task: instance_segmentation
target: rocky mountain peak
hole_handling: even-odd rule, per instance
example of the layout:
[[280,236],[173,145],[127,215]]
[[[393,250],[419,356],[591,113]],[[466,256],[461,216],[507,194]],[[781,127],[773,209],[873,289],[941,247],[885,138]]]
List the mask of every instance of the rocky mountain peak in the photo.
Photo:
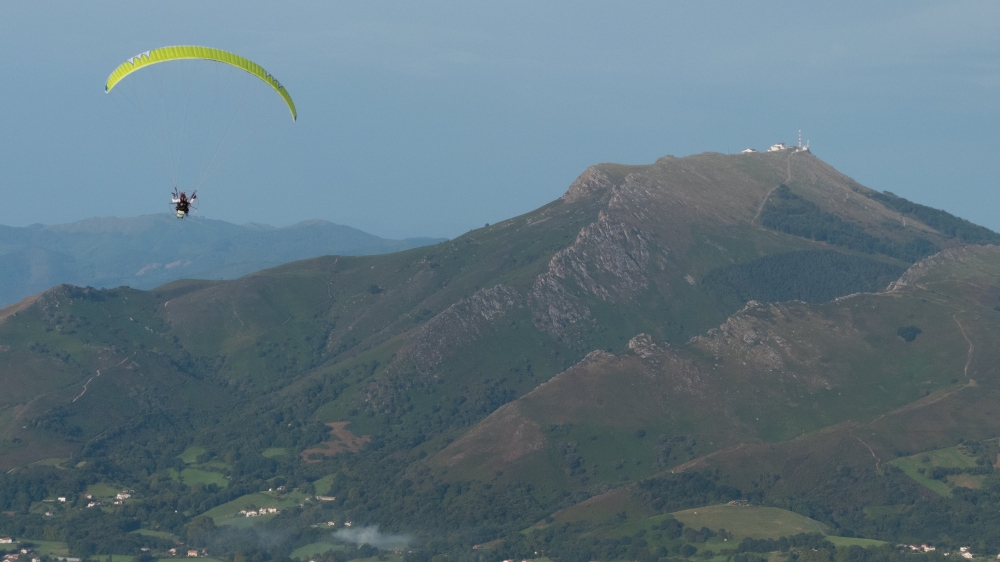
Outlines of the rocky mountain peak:
[[591,166],[573,182],[561,198],[564,202],[571,203],[592,197],[599,192],[611,189],[614,185],[611,177],[597,166]]

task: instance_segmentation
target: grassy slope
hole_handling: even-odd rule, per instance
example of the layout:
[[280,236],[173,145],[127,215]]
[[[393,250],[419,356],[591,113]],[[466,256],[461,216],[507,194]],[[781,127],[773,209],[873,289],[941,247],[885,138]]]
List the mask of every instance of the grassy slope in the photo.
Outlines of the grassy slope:
[[[792,381],[774,381],[776,388],[762,393],[756,384],[743,388],[734,412],[742,422],[755,426],[749,433],[739,428],[712,430],[712,426],[724,425],[716,418],[700,425],[700,435],[707,437],[702,446],[710,448],[714,440],[721,443],[755,434],[767,440],[780,440],[852,417],[873,416],[889,408],[902,405],[918,398],[928,385],[940,388],[942,380],[926,381],[923,377],[931,365],[935,365],[943,372],[954,372],[948,358],[958,360],[955,351],[963,345],[953,332],[943,329],[943,335],[948,341],[939,348],[946,357],[930,358],[928,349],[905,348],[893,336],[896,326],[890,324],[909,314],[909,302],[888,305],[876,314],[881,318],[867,318],[862,310],[805,311],[813,316],[812,322],[799,322],[796,327],[782,333],[786,342],[797,340],[796,330],[812,332],[807,336],[826,350],[822,360],[825,365],[808,364],[808,360],[799,361],[798,367],[808,376],[818,370],[831,371],[841,378],[839,386],[858,389],[846,395],[842,392],[817,392],[808,385],[796,384]],[[602,405],[591,401],[580,408],[572,398],[580,377],[573,377],[573,383],[538,390],[526,396],[516,408],[518,412],[498,412],[484,424],[494,424],[501,417],[514,424],[522,424],[525,417],[529,418],[535,441],[545,441],[540,431],[549,425],[570,422],[576,424],[552,449],[560,449],[570,442],[586,456],[597,440],[609,444],[593,452],[593,466],[605,481],[648,474],[652,463],[637,472],[626,467],[611,471],[601,464],[617,465],[620,458],[651,458],[655,442],[651,439],[632,451],[627,443],[636,440],[629,435],[640,429],[653,434],[677,435],[694,426],[694,418],[685,421],[683,411],[674,416],[676,424],[667,427],[642,419],[643,408],[657,410],[652,397],[641,387],[631,394],[630,386],[618,384],[622,375],[611,375],[606,369],[629,371],[629,366],[617,365],[613,367],[602,364],[598,370],[604,369],[609,388],[588,387],[581,394],[611,396],[621,401]],[[717,223],[732,224],[729,228],[672,232],[674,238],[688,241],[691,245],[677,247],[677,256],[665,264],[665,271],[678,266],[695,278],[714,267],[738,259],[747,260],[762,252],[803,248],[802,241],[740,226],[740,220],[747,220],[746,208],[727,198],[724,202],[732,205],[712,205],[698,198],[699,189],[684,190],[687,199],[669,199],[669,204],[693,208],[695,213],[711,214]],[[690,284],[681,281],[679,272],[657,285],[660,296],[665,292],[661,286],[669,285],[669,292],[682,293],[684,297],[663,302],[675,317],[663,319],[648,330],[656,339],[674,340],[669,330],[671,320],[680,323],[692,320],[683,316],[685,303],[693,303],[703,322],[712,315],[705,312],[713,307],[701,293],[683,294]],[[803,174],[807,179],[800,184],[790,182],[805,193],[831,191],[830,186],[836,184],[832,191],[857,196],[857,186],[814,160],[806,160]],[[881,321],[881,326],[871,326],[871,341],[862,341],[850,333],[836,342],[828,342],[826,330],[837,323],[868,322]],[[731,366],[720,374],[714,366],[710,375],[726,380],[725,389],[715,388],[716,393],[741,393],[743,359],[733,356]],[[496,457],[506,455],[502,452],[491,458],[476,455],[474,445],[471,451],[446,451],[441,455],[463,456],[462,465],[484,467],[482,477],[505,464],[496,462]],[[669,160],[659,162],[650,175],[663,174],[675,179],[689,172],[685,168],[697,159]],[[867,203],[839,203],[840,199],[836,197],[826,201],[833,211],[867,214],[866,223],[873,224],[871,209],[863,209]],[[634,320],[646,315],[626,307],[618,307],[628,313],[631,320],[615,326],[617,335],[637,333],[645,328]],[[545,459],[539,459],[544,453],[535,454],[538,466],[526,467],[515,474],[536,473],[544,480],[548,472],[541,466],[559,462],[559,455],[550,452]],[[741,172],[760,163],[747,157],[741,161],[727,160],[729,166]],[[537,392],[552,398],[536,408],[537,416],[522,412],[538,399]],[[735,190],[733,199],[752,196],[758,187],[749,182],[748,189]],[[897,371],[890,384],[871,374],[886,370]],[[482,436],[482,443],[495,442],[496,435],[506,432],[501,423],[494,432]],[[933,324],[951,309],[929,311],[928,323]],[[698,156],[713,163],[712,171],[724,168],[715,154]],[[616,412],[635,413],[623,424],[614,420]],[[802,311],[792,309],[786,315],[785,321],[794,323]],[[705,363],[704,359],[695,349],[691,361]],[[700,405],[690,411],[712,412],[713,408]],[[476,472],[459,470],[458,477],[470,476]],[[616,318],[602,318],[603,325],[614,324]],[[662,424],[668,420],[661,414],[652,416]],[[800,356],[817,350],[799,348]],[[587,425],[600,426],[602,431],[587,429]],[[696,256],[696,263],[686,256],[687,251]],[[883,212],[876,227],[890,214]],[[554,478],[565,484],[565,479],[555,473]],[[611,434],[601,438],[599,434],[610,430]],[[775,400],[775,394],[789,398]],[[587,369],[583,366],[577,366],[579,372]],[[793,160],[791,165],[798,166],[798,160]],[[772,168],[770,179],[776,178]],[[886,234],[874,227],[874,232]],[[706,270],[695,269],[699,265]]]
[[705,526],[713,530],[724,529],[734,535],[737,540],[747,537],[776,539],[783,536],[787,537],[801,533],[817,533],[826,534],[829,530],[826,526],[819,522],[786,510],[770,507],[723,505],[697,507],[671,514],[686,526],[698,529]]
[[336,544],[325,542],[317,542],[297,548],[289,556],[294,559],[308,560],[317,555],[330,551],[338,551],[346,549],[343,544]]
[[[574,484],[562,469],[579,456],[586,476],[576,482],[609,483],[644,477],[697,456],[750,440],[783,441],[847,421],[890,423],[882,414],[963,391],[971,383],[963,373],[969,344],[955,319],[966,305],[922,290],[902,290],[884,295],[864,295],[822,305],[790,304],[746,309],[709,337],[697,339],[686,347],[656,350],[645,362],[632,351],[617,357],[607,354],[585,361],[490,416],[470,433],[444,450],[432,462],[459,477],[492,477],[495,470],[509,470],[514,479],[537,473],[536,483],[552,477],[560,487]],[[656,453],[664,438],[691,436],[698,444],[657,463]],[[1000,314],[984,314],[970,330],[983,334],[1000,329]],[[915,343],[907,343],[895,334],[897,327],[911,324],[925,328]],[[547,477],[543,467],[554,463],[560,468]],[[690,387],[681,400],[677,390]]]
[[193,464],[197,462],[197,458],[208,451],[202,447],[193,446],[188,448],[177,457],[187,464]]
[[[949,251],[915,267],[890,294],[859,296],[823,305],[787,305],[784,314],[749,312],[767,321],[755,323],[730,322],[731,337],[757,330],[754,344],[742,350],[731,342],[721,348],[719,368],[715,368],[717,358],[692,355],[695,363],[712,367],[711,380],[721,380],[732,389],[740,389],[740,379],[749,380],[735,406],[736,415],[766,438],[776,424],[758,414],[785,416],[779,426],[814,430],[790,440],[758,445],[741,443],[685,463],[686,457],[711,452],[695,447],[669,462],[680,470],[719,469],[728,482],[745,490],[756,488],[762,475],[780,475],[780,480],[766,483],[770,497],[799,496],[815,492],[817,482],[835,481],[840,467],[881,471],[899,452],[928,450],[953,444],[962,438],[979,440],[999,431],[996,402],[1000,395],[996,351],[989,343],[991,333],[1000,331],[1000,314],[992,309],[1000,290],[1000,247],[974,247]],[[642,412],[656,404],[659,397],[640,386],[631,395],[620,390],[651,382],[632,356],[610,359],[587,378],[587,365],[579,365],[504,409],[519,414],[513,421],[495,413],[469,434],[512,435],[515,428],[544,426],[555,421],[577,424],[563,435],[545,434],[541,446],[518,467],[506,469],[521,479],[532,473],[573,486],[563,471],[540,472],[546,464],[567,467],[569,458],[554,453],[575,442],[588,474],[605,472],[601,461],[611,450],[639,440],[632,430],[645,425]],[[602,520],[622,511],[641,518],[650,516],[650,510],[625,487],[596,497],[571,509],[554,514],[556,521]],[[805,388],[790,386],[787,380],[774,385],[775,371],[755,367],[753,350],[763,348],[762,327],[778,326],[791,351],[782,357],[798,378],[814,377]],[[469,465],[497,466],[497,456],[471,457],[469,444],[459,440],[432,461],[453,471],[469,458]],[[930,466],[972,466],[975,460],[948,449],[928,453]],[[622,423],[614,415],[628,412],[622,419],[634,422],[611,439],[580,428],[597,426],[607,431]],[[912,344],[895,336],[895,327],[913,323],[925,329]],[[617,388],[614,398],[631,400],[627,407],[603,408],[609,388]],[[818,369],[804,370],[809,362],[789,364],[797,349],[804,351]],[[917,474],[910,474],[950,495],[950,486]],[[622,458],[646,460],[652,456],[649,450],[636,449]],[[687,346],[696,351],[713,351],[706,337]],[[919,462],[924,453],[892,462],[904,468]],[[870,500],[877,504],[887,498],[885,490],[873,489]],[[616,445],[599,453],[589,450],[602,441]],[[617,472],[635,478],[635,467],[629,464]],[[603,391],[589,387],[602,377],[608,382]],[[704,413],[705,405],[694,401],[692,409]],[[725,371],[726,358],[740,369]],[[711,424],[699,426],[702,436],[711,431]],[[461,462],[450,465],[442,459],[461,457]],[[825,327],[821,330],[809,330],[814,323]],[[660,376],[670,377],[670,369],[663,369]],[[532,401],[545,406],[530,409]],[[469,467],[464,475],[476,475]]]
[[158,305],[152,294],[124,289],[105,291],[59,287],[43,295],[30,307],[0,324],[0,337],[9,351],[0,354],[12,389],[0,409],[14,414],[0,430],[0,450],[7,448],[5,466],[71,452],[88,439],[149,414],[152,410],[194,411],[226,406],[232,399],[201,378],[190,355],[166,338],[167,326],[154,314]]
[[918,454],[907,457],[901,457],[893,460],[892,464],[902,469],[905,474],[924,486],[938,494],[947,497],[952,496],[952,487],[958,483],[969,485],[975,487],[981,477],[965,475],[952,475],[947,478],[947,482],[931,478],[929,472],[935,467],[958,468],[970,468],[976,466],[975,458],[968,455],[956,447],[951,447]]
[[[1000,290],[995,280],[1000,263],[997,247],[972,247],[962,250],[948,251],[914,267],[894,293],[915,301],[951,306],[952,313],[938,320],[938,328],[949,328],[965,342],[965,352],[949,371],[941,373],[942,381],[950,383],[930,390],[927,396],[874,417],[857,418],[783,443],[768,445],[745,445],[720,451],[684,468],[720,470],[731,485],[748,488],[760,483],[754,475],[779,474],[780,480],[767,486],[769,497],[793,497],[815,493],[827,483],[831,486],[846,486],[848,481],[853,482],[853,490],[826,490],[827,500],[853,502],[862,497],[873,505],[892,504],[896,487],[906,485],[895,478],[885,478],[889,461],[923,451],[936,458],[934,450],[953,446],[963,439],[976,440],[989,438],[999,432],[997,401],[1000,397],[997,373],[998,350],[989,344],[990,334],[1000,330],[1000,315],[993,308]],[[935,350],[940,338],[919,339],[915,340],[939,357],[949,355],[942,349]],[[840,479],[845,469],[864,476],[847,481]],[[938,492],[950,493],[944,485]],[[894,464],[907,465],[903,459]]]
[[269,492],[252,493],[213,508],[201,515],[211,517],[218,522],[231,523],[233,518],[240,519],[250,519],[254,521],[260,520],[260,517],[252,518],[247,518],[239,515],[239,511],[252,508],[271,507],[280,509],[298,505],[306,498],[303,494],[295,493],[280,495]]
[[[660,523],[666,518],[673,518],[696,530],[705,527],[717,532],[722,528],[733,537],[725,542],[716,536],[698,549],[710,549],[717,552],[722,549],[735,549],[742,538],[775,539],[792,536],[801,533],[820,533],[836,545],[847,546],[855,544],[866,547],[886,544],[876,540],[842,537],[830,535],[831,529],[823,523],[784,509],[769,507],[726,505],[715,505],[703,506],[667,514],[653,514],[622,489],[596,497],[572,507],[553,514],[553,523],[587,522],[598,536],[607,537],[633,536],[645,529],[643,537],[654,548],[660,545],[670,546],[678,541],[665,540],[657,532]],[[528,532],[546,527],[547,523],[541,523],[532,527]]]

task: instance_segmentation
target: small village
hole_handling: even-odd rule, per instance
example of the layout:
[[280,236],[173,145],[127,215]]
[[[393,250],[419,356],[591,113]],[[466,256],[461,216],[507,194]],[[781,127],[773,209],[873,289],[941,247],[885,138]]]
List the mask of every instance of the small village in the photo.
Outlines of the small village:
[[[0,537],[0,562],[41,562],[49,560],[57,560],[61,562],[83,562],[84,559],[61,556],[44,556],[45,552],[36,552],[31,542],[20,543],[14,537]],[[134,492],[127,488],[99,496],[89,493],[83,493],[77,500],[67,496],[59,496],[42,501],[58,504],[67,504],[86,509],[102,506],[102,501],[119,506],[134,498]],[[939,546],[925,543],[915,544],[900,543],[895,545],[898,550],[922,554],[935,553],[939,556],[948,557],[954,556],[967,560],[982,560],[988,557],[975,555],[970,546],[962,546],[954,550],[947,550]],[[209,556],[205,549],[189,548],[178,542],[176,547],[161,552],[160,555],[169,558],[205,558]],[[254,518],[281,514],[283,510],[278,507],[260,507],[251,505],[232,514],[236,517]],[[352,527],[352,521],[348,520],[341,522],[330,520],[325,522],[312,524],[314,528],[318,527],[333,528],[340,526],[347,528]],[[749,502],[745,498],[727,501],[728,506],[749,507]],[[337,497],[316,495],[305,499],[321,502],[335,501]],[[793,149],[799,151],[800,147],[788,147],[781,143],[772,146],[772,151]],[[282,493],[287,491],[284,485],[269,489],[261,493]],[[487,546],[483,544],[473,545],[473,550],[478,550]],[[503,562],[519,562],[513,559],[508,559]],[[150,549],[144,546],[143,551],[149,553]],[[52,516],[51,512],[46,512],[45,516]],[[531,562],[527,558],[520,562]]]
[[[925,544],[916,545],[912,544],[898,544],[897,547],[903,549],[908,549],[915,552],[929,553],[935,551],[937,547]],[[959,548],[959,554],[962,558],[970,560],[977,558],[971,551],[969,546],[963,546]],[[942,555],[948,557],[953,554],[950,552],[943,552]],[[1000,560],[1000,554],[998,554],[996,559]]]
[[272,514],[276,514],[281,513],[279,509],[272,507],[261,507],[263,508],[256,509],[242,510],[238,512],[241,515],[248,517],[255,517]]
[[[15,562],[20,560],[34,562],[40,562],[40,559],[32,548],[26,546],[20,548],[14,552],[5,554],[2,559],[5,561]],[[0,537],[0,545],[9,544],[13,544],[15,541],[10,537]]]

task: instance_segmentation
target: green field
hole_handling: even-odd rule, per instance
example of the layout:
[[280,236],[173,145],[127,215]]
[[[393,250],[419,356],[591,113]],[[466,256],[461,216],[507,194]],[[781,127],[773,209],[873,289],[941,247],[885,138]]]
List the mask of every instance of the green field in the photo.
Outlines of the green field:
[[172,533],[161,531],[157,531],[149,529],[140,529],[131,532],[133,533],[148,536],[156,537],[174,541],[178,541],[178,537]]
[[313,482],[314,489],[317,495],[328,495],[335,476],[336,475],[331,474],[323,477]]
[[124,489],[122,486],[110,483],[96,483],[88,486],[85,492],[95,497],[95,499],[106,499],[113,498]]
[[200,484],[204,485],[215,484],[221,488],[228,487],[228,481],[225,476],[217,472],[206,471],[194,468],[185,468],[179,473],[173,469],[168,470],[172,479],[181,481],[187,485]]
[[870,539],[847,537],[843,537],[829,535],[825,538],[836,546],[841,547],[846,547],[856,545],[865,548],[881,546],[888,543],[874,539]]
[[286,457],[290,455],[288,448],[277,447],[273,448],[268,448],[263,451],[262,456],[267,458]]
[[828,530],[826,526],[819,522],[793,512],[777,508],[769,507],[726,505],[715,505],[674,512],[674,517],[686,526],[697,529],[704,527],[714,530],[723,529],[733,534],[737,540],[745,537],[778,539],[783,536],[791,536],[801,533],[820,533],[825,534]]
[[[839,537],[826,535],[829,530],[826,525],[790,511],[771,507],[716,505],[695,508],[662,515],[646,516],[630,505],[626,494],[615,494],[599,502],[587,503],[556,513],[553,518],[558,522],[585,521],[598,525],[598,529],[590,532],[602,538],[619,538],[636,536],[640,532],[651,549],[661,546],[676,548],[683,539],[670,539],[657,532],[664,520],[672,518],[695,530],[705,527],[717,532],[722,528],[732,535],[727,541],[715,536],[704,543],[691,545],[698,548],[699,553],[710,551],[715,553],[736,548],[742,538],[771,539],[793,536],[802,533],[819,533],[838,546],[858,545],[865,547],[884,544],[880,541]],[[544,528],[548,524],[540,523],[523,532],[530,533],[536,529]],[[623,513],[627,515],[624,521],[616,521]],[[727,557],[716,557],[722,562]]]
[[230,468],[228,464],[217,460],[206,462],[202,464],[196,464],[198,457],[207,452],[205,448],[196,446],[190,446],[177,457],[190,466],[183,469],[178,473],[174,468],[169,470],[170,477],[175,480],[179,480],[188,485],[200,484],[204,485],[215,484],[221,488],[228,487],[228,481],[223,473]]
[[201,455],[207,452],[205,448],[193,446],[188,448],[178,456],[181,460],[188,464],[193,464],[197,462],[197,458]]
[[336,544],[325,542],[317,542],[297,548],[291,553],[290,558],[297,559],[307,560],[312,557],[331,550],[338,551],[344,550],[346,547],[342,544]]
[[202,514],[213,518],[217,524],[224,520],[228,524],[233,524],[232,519],[243,519],[250,523],[266,520],[262,517],[249,518],[243,517],[234,517],[242,510],[250,508],[273,507],[280,509],[298,505],[304,501],[306,496],[298,491],[282,495],[266,492],[249,494],[213,508]]
[[234,528],[249,528],[269,521],[275,518],[276,514],[267,514],[267,515],[252,517],[247,517],[240,515],[236,515],[217,518],[213,519],[217,526],[226,526]]
[[974,458],[964,452],[957,446],[894,459],[892,463],[917,482],[938,494],[945,497],[952,497],[952,487],[957,484],[964,485],[968,487],[978,487],[978,483],[982,478],[969,475],[950,475],[947,482],[931,478],[930,474],[933,467],[958,468],[971,468],[977,466]]
[[402,555],[394,554],[387,554],[384,558],[376,557],[354,559],[350,562],[402,562]]
[[46,466],[61,467],[64,462],[70,460],[66,458],[51,458],[33,463],[36,465]]
[[68,556],[69,553],[67,544],[63,542],[26,539],[22,539],[22,543],[29,543],[33,545],[35,550],[41,555],[56,556]]

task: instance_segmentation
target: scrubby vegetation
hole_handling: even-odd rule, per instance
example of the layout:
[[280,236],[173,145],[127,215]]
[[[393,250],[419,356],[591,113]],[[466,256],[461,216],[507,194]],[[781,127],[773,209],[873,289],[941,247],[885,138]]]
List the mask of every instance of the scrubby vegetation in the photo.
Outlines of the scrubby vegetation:
[[898,196],[890,191],[866,193],[872,198],[880,202],[884,205],[909,217],[914,218],[942,233],[969,243],[978,244],[1000,244],[1000,234],[950,214],[945,211],[918,204]]
[[702,284],[732,310],[740,309],[747,301],[776,302],[795,300],[810,302],[822,302],[832,300],[837,297],[859,292],[875,292],[883,290],[906,270],[903,266],[860,256],[850,255],[834,251],[797,251],[766,256],[747,263],[736,264],[712,271],[702,279]]
[[743,494],[739,489],[719,483],[719,475],[703,472],[692,472],[688,473],[672,474],[647,479],[639,484],[639,495],[653,509],[657,511],[670,512],[705,505],[724,503],[742,498]]
[[871,235],[865,229],[834,214],[823,211],[819,206],[792,192],[788,186],[781,184],[762,212],[760,218],[763,225],[774,230],[870,254],[881,254],[906,261],[911,263],[939,251],[938,246],[923,238],[915,238],[905,243],[901,243]]

